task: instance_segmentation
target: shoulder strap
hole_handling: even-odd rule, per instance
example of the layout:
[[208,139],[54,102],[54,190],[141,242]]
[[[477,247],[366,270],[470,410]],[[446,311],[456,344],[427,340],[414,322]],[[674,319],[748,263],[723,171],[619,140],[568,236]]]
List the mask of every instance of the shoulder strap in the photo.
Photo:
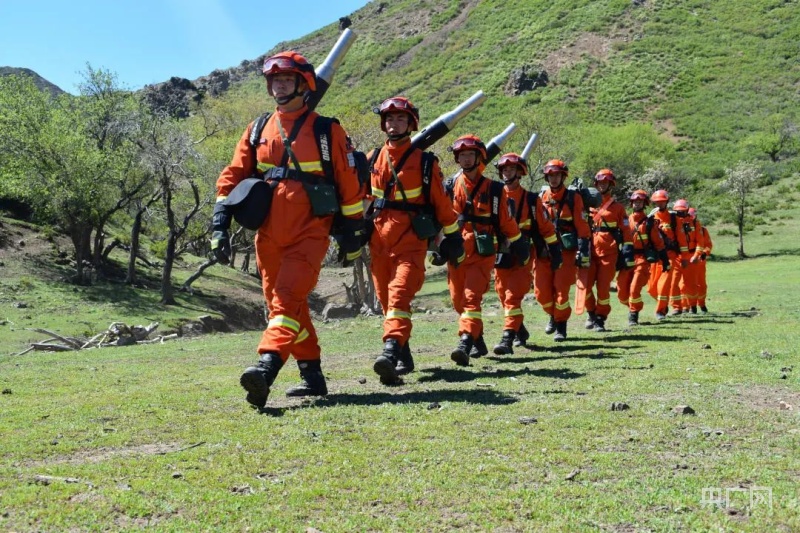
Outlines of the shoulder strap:
[[253,174],[256,174],[258,167],[258,163],[256,151],[261,135],[271,115],[271,112],[267,112],[253,120],[253,126],[250,133],[249,139],[249,143],[253,157],[253,165],[252,163]]
[[538,234],[538,227],[536,207],[537,205],[537,199],[539,198],[539,194],[530,190],[526,195],[528,200],[530,214],[531,224],[531,232]]
[[423,152],[421,161],[422,169],[422,188],[426,204],[430,205],[431,201],[431,185],[433,174],[433,167],[437,157],[431,152]]
[[319,116],[315,120],[313,126],[314,135],[316,139],[318,148],[320,155],[322,169],[326,178],[332,182],[334,178],[334,173],[331,150],[331,132],[333,122],[339,124],[338,118]]

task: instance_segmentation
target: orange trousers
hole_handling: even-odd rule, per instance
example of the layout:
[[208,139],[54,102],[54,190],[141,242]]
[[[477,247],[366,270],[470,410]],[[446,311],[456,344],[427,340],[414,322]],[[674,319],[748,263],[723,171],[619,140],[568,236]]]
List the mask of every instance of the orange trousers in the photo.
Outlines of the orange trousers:
[[[592,256],[589,268],[589,272],[587,284],[587,292],[585,302],[585,307],[588,312],[592,312],[601,317],[607,317],[611,311],[610,300],[610,286],[616,274],[616,265],[618,252],[602,256]],[[594,292],[595,288],[597,293],[596,298]]]
[[383,341],[391,338],[396,339],[401,346],[405,345],[411,336],[412,324],[411,302],[418,291],[422,288],[425,276],[425,261],[426,253],[424,249],[420,252],[410,252],[396,255],[382,254],[371,254],[371,267],[373,280],[377,297],[381,304],[385,318],[383,325],[384,330]]
[[559,269],[554,272],[551,268],[549,259],[536,259],[534,278],[535,295],[538,302],[546,313],[554,318],[555,322],[566,322],[571,315],[570,296],[570,288],[576,281],[577,269],[575,261],[577,251],[562,251],[563,262]]
[[699,269],[700,261],[693,263],[690,262],[686,267],[682,269],[682,275],[680,283],[681,307],[688,310],[691,306],[697,306],[699,289],[699,283],[698,278],[700,273]]
[[673,302],[680,307],[680,299],[679,288],[681,265],[680,256],[673,252],[669,252],[670,266],[670,270],[664,273],[660,261],[651,265],[651,273],[649,287],[649,292],[657,301],[656,314],[666,314],[668,310],[670,303]]
[[518,331],[523,322],[524,318],[522,307],[522,299],[531,290],[532,276],[530,264],[506,269],[495,269],[495,288],[504,311],[504,330]]
[[701,307],[706,307],[707,285],[707,267],[706,260],[702,260],[697,263],[698,271],[697,277],[698,281],[698,288],[697,305]]
[[458,336],[468,332],[473,339],[477,339],[483,332],[482,312],[481,307],[483,295],[489,290],[491,274],[496,256],[481,256],[476,253],[467,257],[465,261],[456,269],[448,263],[448,285],[452,302],[455,310],[460,314],[459,321]]
[[628,307],[630,311],[637,312],[641,311],[643,308],[642,289],[646,286],[649,280],[651,264],[642,256],[637,255],[635,258],[635,264],[633,268],[620,270],[618,274],[617,279],[617,295],[620,302]]
[[262,287],[269,309],[269,322],[256,349],[260,355],[269,352],[278,353],[284,362],[292,355],[298,360],[319,360],[321,352],[316,333],[311,320],[307,297],[316,285],[322,263],[329,245],[328,239],[314,239],[308,238],[288,246],[279,247],[258,233],[255,240],[257,265],[262,277]]

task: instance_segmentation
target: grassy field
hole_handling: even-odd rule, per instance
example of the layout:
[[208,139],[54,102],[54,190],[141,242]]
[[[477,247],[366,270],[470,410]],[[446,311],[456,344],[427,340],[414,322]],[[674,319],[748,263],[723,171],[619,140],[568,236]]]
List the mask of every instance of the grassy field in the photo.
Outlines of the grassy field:
[[[800,527],[800,456],[800,371],[797,348],[800,313],[791,294],[800,282],[800,258],[788,242],[782,249],[766,235],[752,242],[753,259],[731,262],[736,240],[726,236],[717,239],[718,260],[709,263],[709,315],[682,317],[655,325],[648,299],[641,328],[625,329],[625,313],[616,303],[605,335],[581,329],[582,317],[572,317],[569,341],[557,345],[541,332],[545,317],[531,301],[524,305],[534,348],[516,350],[513,356],[480,358],[467,369],[455,367],[447,355],[456,342],[456,313],[446,310],[444,278],[437,274],[426,284],[421,302],[430,312],[417,312],[412,346],[418,368],[401,387],[381,387],[370,368],[382,335],[379,317],[318,324],[330,392],[328,398],[305,402],[285,398],[284,391],[298,378],[293,363],[283,368],[264,414],[248,409],[237,381],[242,369],[252,363],[259,332],[212,335],[160,344],[57,354],[32,352],[23,356],[5,355],[18,348],[4,340],[0,364],[0,529],[12,531],[94,531],[151,528],[168,531],[306,531],[489,531],[797,531]],[[499,340],[503,322],[491,292],[485,312],[488,343]],[[96,306],[72,302],[74,321]],[[690,405],[697,413],[685,416],[672,411],[678,405]],[[611,411],[613,402],[626,402],[629,410]],[[780,401],[794,406],[782,411]]]

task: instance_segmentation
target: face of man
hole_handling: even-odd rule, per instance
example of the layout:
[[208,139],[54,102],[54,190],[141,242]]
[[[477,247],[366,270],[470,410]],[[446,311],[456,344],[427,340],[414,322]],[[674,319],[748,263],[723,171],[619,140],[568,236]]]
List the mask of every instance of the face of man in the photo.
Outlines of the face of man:
[[601,194],[605,194],[610,188],[610,182],[605,180],[601,181],[596,181],[595,183],[595,187]]
[[506,186],[510,191],[514,191],[520,187],[519,177],[520,171],[518,165],[507,165],[502,167],[501,171],[501,175],[504,182]]
[[660,211],[664,211],[666,209],[667,205],[667,201],[658,201],[654,202],[654,204]]
[[459,166],[463,169],[471,168],[476,165],[477,161],[478,153],[474,150],[463,150],[458,153],[457,160]]
[[302,94],[307,89],[307,85],[305,81],[301,79],[299,86],[297,86],[298,75],[290,72],[284,72],[271,75],[271,84],[273,96],[276,100],[282,98],[289,97],[297,92],[301,94],[292,98],[292,104],[296,100],[302,104]]
[[562,172],[552,172],[547,174],[546,175],[546,179],[551,189],[556,189],[560,188],[566,175]]
[[631,203],[633,209],[637,212],[642,211],[644,208],[644,202],[643,198],[638,200],[633,200]]
[[390,112],[386,114],[384,126],[385,126],[386,132],[389,136],[404,135],[408,132],[409,124],[409,114],[402,112]]

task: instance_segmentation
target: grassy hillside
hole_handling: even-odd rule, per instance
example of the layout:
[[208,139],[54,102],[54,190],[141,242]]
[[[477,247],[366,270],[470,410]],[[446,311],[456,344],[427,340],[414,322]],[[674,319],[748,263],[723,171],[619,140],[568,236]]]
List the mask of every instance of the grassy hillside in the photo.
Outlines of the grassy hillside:
[[[570,158],[577,173],[593,173],[586,154],[590,124],[617,127],[637,121],[648,125],[672,146],[674,166],[692,177],[719,177],[723,169],[739,159],[767,158],[752,147],[753,135],[767,131],[776,114],[797,124],[796,100],[800,67],[796,61],[800,31],[796,0],[730,0],[722,3],[702,0],[639,1],[621,0],[566,0],[558,3],[541,0],[400,0],[393,2],[371,2],[351,16],[358,39],[347,56],[321,109],[361,125],[358,115],[364,115],[383,98],[400,93],[410,96],[420,107],[424,124],[481,88],[490,100],[458,127],[458,133],[472,130],[490,138],[513,120],[525,130],[512,141],[519,151],[532,130],[541,132],[541,157],[559,155]],[[516,97],[503,92],[513,69],[527,66],[546,70],[551,83]],[[332,25],[279,48],[293,46],[319,63],[335,39],[339,29]],[[226,98],[249,99],[263,91],[262,81],[255,78]],[[798,170],[794,161],[770,170],[782,176]],[[436,150],[443,153],[444,141]]]

